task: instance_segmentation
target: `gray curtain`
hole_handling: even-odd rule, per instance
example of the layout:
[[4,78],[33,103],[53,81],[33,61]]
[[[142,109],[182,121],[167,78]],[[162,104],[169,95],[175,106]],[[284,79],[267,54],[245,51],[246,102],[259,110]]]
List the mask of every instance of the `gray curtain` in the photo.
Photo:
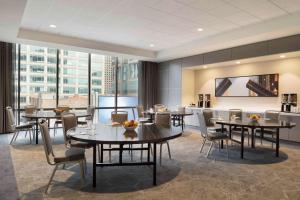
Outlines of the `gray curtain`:
[[149,108],[153,107],[154,103],[155,105],[157,101],[158,75],[158,63],[145,61],[140,61],[139,64],[138,75],[139,81],[139,85],[138,89],[139,91],[138,96],[139,94],[139,105],[143,105],[145,109],[149,109]]
[[8,132],[7,122],[7,118],[6,114],[5,109],[8,106],[14,106],[14,81],[15,59],[15,44],[10,43],[0,42],[0,133],[4,133]]

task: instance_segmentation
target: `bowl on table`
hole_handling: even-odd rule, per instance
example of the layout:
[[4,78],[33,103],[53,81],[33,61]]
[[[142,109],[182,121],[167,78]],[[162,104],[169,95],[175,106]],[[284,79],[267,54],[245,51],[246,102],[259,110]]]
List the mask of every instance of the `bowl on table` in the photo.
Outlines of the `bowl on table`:
[[131,121],[126,121],[123,123],[123,127],[127,130],[125,131],[131,131],[135,130],[138,125],[138,122],[133,120],[129,120]]

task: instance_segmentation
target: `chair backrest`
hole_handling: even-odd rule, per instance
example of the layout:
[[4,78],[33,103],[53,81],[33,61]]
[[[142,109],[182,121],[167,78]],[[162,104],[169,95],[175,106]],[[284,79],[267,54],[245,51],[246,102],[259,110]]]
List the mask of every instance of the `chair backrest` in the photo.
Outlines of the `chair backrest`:
[[6,113],[8,121],[7,123],[9,131],[14,131],[15,129],[15,124],[16,126],[15,121],[14,114],[12,109],[9,105],[7,108],[6,106]]
[[65,111],[63,112],[69,112],[70,111],[70,107],[66,105],[58,105],[57,108],[63,110]]
[[161,113],[157,112],[155,115],[155,124],[165,126],[170,126],[171,124],[171,114],[169,113]]
[[199,112],[197,112],[198,120],[199,120],[200,130],[202,137],[206,138],[207,134],[208,134],[206,122],[205,116],[203,111]]
[[279,120],[279,116],[280,112],[278,111],[266,110],[264,116],[266,118],[270,119],[271,122],[277,122]]
[[202,111],[204,118],[206,126],[207,127],[211,127],[215,126],[215,125],[211,119],[213,118],[213,110],[209,109],[203,109]]
[[177,108],[178,113],[179,112],[185,112],[185,107],[179,106]]
[[33,114],[37,109],[38,108],[34,105],[26,105],[24,108],[26,114]]
[[75,114],[73,113],[63,113],[61,118],[62,122],[63,129],[64,139],[66,145],[68,144],[69,140],[67,136],[67,131],[77,126],[77,119]]
[[52,142],[49,133],[48,124],[46,120],[42,119],[39,123],[39,125],[42,137],[44,149],[46,156],[46,157],[48,164],[53,165],[55,164],[53,160],[54,156],[52,145]]
[[139,105],[137,106],[136,106],[138,117],[139,118],[140,118],[144,117],[144,113],[143,115],[144,110],[144,106],[143,105]]
[[238,119],[238,120],[242,120],[242,110],[240,109],[229,109],[229,120],[231,120],[233,115],[234,115],[239,118]]
[[128,120],[128,112],[126,111],[112,111],[111,116],[111,118],[112,122],[116,122],[122,124],[126,121]]
[[93,106],[88,106],[87,109],[87,113],[91,115],[87,117],[86,116],[86,120],[93,120],[94,118],[95,111],[95,107]]
[[156,112],[160,112],[165,111],[167,107],[165,105],[161,104],[155,104],[154,107],[154,111]]

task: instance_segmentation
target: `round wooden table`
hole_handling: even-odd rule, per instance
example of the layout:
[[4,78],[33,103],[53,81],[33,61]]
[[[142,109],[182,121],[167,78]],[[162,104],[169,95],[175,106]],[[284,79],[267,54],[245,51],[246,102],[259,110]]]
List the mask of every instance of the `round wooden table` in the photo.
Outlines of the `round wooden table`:
[[[157,143],[160,143],[172,139],[179,137],[183,134],[179,127],[174,127],[158,126],[154,124],[150,123],[146,124],[141,124],[133,131],[127,131],[121,126],[117,126],[98,124],[95,125],[95,130],[90,130],[87,128],[81,127],[77,127],[70,129],[67,133],[71,139],[83,142],[91,143],[93,146],[93,187],[96,187],[96,167],[111,166],[124,166],[147,165],[153,165],[153,185],[156,185],[156,156],[157,152],[156,147]],[[146,150],[147,152],[147,162],[123,162],[122,155],[125,150],[139,150],[137,151]],[[119,151],[119,162],[115,163],[103,163],[103,150],[112,151]],[[146,143],[149,145],[145,148],[130,148],[132,144],[144,144]],[[104,149],[103,146],[105,144],[114,144],[119,146],[119,148],[108,149]],[[99,146],[100,150],[98,151],[100,159],[99,162],[96,162],[96,146]],[[150,145],[153,144],[153,161],[150,160]],[[126,145],[129,144],[129,148],[125,148],[124,145]]]
[[[40,111],[30,114],[23,114],[22,117],[33,120],[35,120],[36,129],[35,134],[36,145],[37,143],[38,145],[38,123],[39,119],[45,119],[49,121],[51,119],[61,119],[61,114],[56,114],[55,112],[51,111]],[[90,114],[85,111],[83,112],[79,112],[75,111],[74,113],[77,118],[90,116]]]
[[[279,155],[279,139],[280,129],[285,128],[291,128],[295,126],[296,126],[296,124],[291,122],[283,121],[277,120],[279,121],[273,121],[266,119],[261,119],[255,122],[254,122],[249,119],[245,119],[241,120],[216,120],[216,124],[220,124],[222,126],[221,130],[224,131],[224,125],[229,126],[229,136],[231,140],[235,142],[240,143],[241,147],[241,152],[240,154],[241,158],[244,158],[244,133],[246,128],[251,129],[251,147],[254,148],[255,146],[255,129],[260,129],[261,131],[262,139],[264,133],[264,129],[274,129],[275,131],[276,138],[274,139],[268,138],[264,138],[266,140],[276,144],[276,157],[280,156]],[[231,136],[232,127],[241,127],[241,140],[239,141],[232,139]]]

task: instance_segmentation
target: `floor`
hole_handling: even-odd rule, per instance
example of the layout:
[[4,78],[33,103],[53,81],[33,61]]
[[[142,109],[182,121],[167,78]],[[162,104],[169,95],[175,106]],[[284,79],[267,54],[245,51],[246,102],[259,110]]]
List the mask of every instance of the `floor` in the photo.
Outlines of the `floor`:
[[[263,199],[282,200],[300,200],[300,145],[282,143],[280,151],[280,157],[276,158],[270,144],[266,142],[261,146],[258,140],[256,149],[250,149],[246,144],[245,160],[240,160],[239,155],[239,145],[234,145],[229,147],[229,160],[227,158],[225,149],[219,151],[217,145],[207,159],[204,153],[199,153],[201,139],[198,130],[187,128],[183,136],[170,142],[172,154],[172,160],[167,157],[167,147],[163,145],[163,161],[162,166],[158,166],[158,183],[157,187],[152,187],[152,171],[150,167],[141,166],[131,167],[97,168],[97,188],[93,189],[91,185],[92,181],[91,170],[91,150],[87,150],[88,166],[88,172],[84,185],[81,185],[78,166],[71,165],[67,166],[67,170],[58,170],[47,196],[43,192],[54,167],[47,164],[42,145],[29,145],[29,138],[20,138],[13,146],[7,145],[12,135],[0,135],[0,200],[13,199],[128,199],[134,200],[155,199],[203,199],[207,200],[211,199],[246,200],[251,199],[259,200]],[[57,154],[64,148],[62,134],[54,138],[54,150]],[[134,156],[135,161],[140,158],[140,153],[136,152]],[[130,160],[130,156],[125,152],[125,159]],[[113,155],[113,159],[117,159],[117,155]],[[204,151],[208,149],[207,144]]]

